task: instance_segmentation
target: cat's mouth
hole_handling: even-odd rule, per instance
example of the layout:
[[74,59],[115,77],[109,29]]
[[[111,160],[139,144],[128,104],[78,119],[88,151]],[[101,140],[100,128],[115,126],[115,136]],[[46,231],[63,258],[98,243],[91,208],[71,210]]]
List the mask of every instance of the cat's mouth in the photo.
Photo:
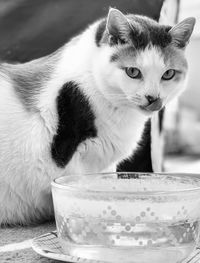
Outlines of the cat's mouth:
[[143,106],[139,106],[139,108],[143,111],[150,113],[152,113],[152,112],[161,110],[163,106],[163,103],[161,99],[159,99],[150,104]]

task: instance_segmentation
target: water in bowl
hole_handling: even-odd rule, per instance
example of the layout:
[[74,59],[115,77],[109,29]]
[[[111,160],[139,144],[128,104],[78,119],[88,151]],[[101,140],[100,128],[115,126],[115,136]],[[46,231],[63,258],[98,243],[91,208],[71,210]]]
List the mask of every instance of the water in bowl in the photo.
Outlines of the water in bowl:
[[194,249],[197,238],[199,225],[198,221],[194,222],[181,221],[173,223],[167,222],[160,222],[156,223],[146,222],[124,222],[117,222],[113,220],[105,221],[105,220],[90,218],[72,217],[64,219],[63,227],[58,226],[58,229],[63,229],[60,233],[60,240],[67,253],[74,256],[108,262],[120,262],[149,263],[149,259],[155,263],[175,263],[182,262],[192,251]]

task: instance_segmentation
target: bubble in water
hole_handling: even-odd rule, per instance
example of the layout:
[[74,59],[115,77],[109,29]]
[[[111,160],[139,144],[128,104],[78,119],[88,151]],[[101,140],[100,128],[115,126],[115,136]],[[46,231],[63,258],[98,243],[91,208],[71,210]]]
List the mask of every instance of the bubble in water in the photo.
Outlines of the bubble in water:
[[130,231],[131,230],[131,226],[130,225],[126,225],[125,227],[126,231]]
[[111,213],[114,217],[116,214],[117,214],[115,210],[112,210]]
[[141,217],[145,217],[146,213],[144,211],[140,213]]

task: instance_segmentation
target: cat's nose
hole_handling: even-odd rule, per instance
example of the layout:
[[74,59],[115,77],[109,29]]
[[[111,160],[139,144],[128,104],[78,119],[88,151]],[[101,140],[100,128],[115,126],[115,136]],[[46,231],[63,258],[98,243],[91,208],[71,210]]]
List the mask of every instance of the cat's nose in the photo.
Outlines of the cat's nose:
[[158,98],[159,97],[155,97],[150,95],[145,95],[146,98],[149,103],[149,105],[156,101]]

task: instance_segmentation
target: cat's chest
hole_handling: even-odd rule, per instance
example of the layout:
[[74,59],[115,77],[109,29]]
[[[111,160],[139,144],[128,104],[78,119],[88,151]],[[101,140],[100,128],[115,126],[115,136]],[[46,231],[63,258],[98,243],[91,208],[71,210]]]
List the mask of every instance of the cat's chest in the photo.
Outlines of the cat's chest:
[[129,112],[123,115],[107,115],[107,118],[102,114],[99,116],[96,115],[95,122],[96,132],[96,136],[89,138],[81,142],[78,146],[71,160],[66,167],[68,171],[73,171],[79,169],[80,172],[92,173],[93,172],[106,171],[110,166],[115,165],[124,159],[130,156],[136,148],[138,142],[141,138],[145,123],[148,118],[141,116],[135,112]]
[[120,151],[127,151],[128,155],[130,151],[130,153],[132,153],[141,137],[143,129],[143,125],[138,125],[137,123],[137,126],[124,127],[122,129],[121,127],[117,130],[116,135],[117,136],[113,136],[113,141],[117,147]]
[[140,139],[141,138],[145,123],[148,118],[142,115],[139,112],[131,110],[133,111],[117,112],[109,117],[113,119],[103,119],[105,120],[100,119],[96,121],[98,136],[105,140],[108,145],[112,145],[114,154],[118,156],[126,156],[131,154],[137,146],[137,144]]

